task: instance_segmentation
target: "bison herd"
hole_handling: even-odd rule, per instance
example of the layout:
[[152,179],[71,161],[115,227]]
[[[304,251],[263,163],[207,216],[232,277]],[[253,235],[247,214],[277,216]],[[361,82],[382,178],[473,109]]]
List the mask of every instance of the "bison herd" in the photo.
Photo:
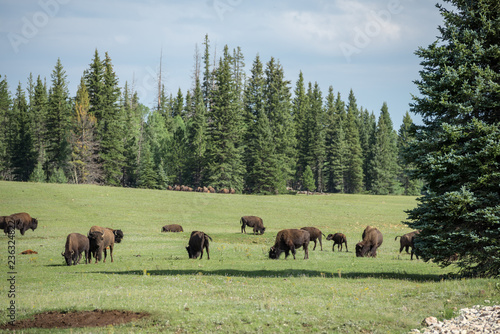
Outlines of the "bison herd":
[[[110,254],[111,262],[113,262],[113,251],[115,243],[120,243],[124,236],[122,230],[92,226],[86,236],[79,233],[71,233],[67,235],[63,256],[68,266],[79,264],[83,253],[86,264],[91,262],[93,256],[96,264],[100,261],[105,262],[108,248]],[[304,259],[309,259],[309,242],[314,242],[314,251],[318,242],[322,251],[322,236],[325,236],[317,227],[303,227],[299,229],[284,229],[279,231],[276,236],[274,245],[269,249],[269,259],[279,259],[281,253],[285,253],[285,260],[291,253],[295,260],[296,250],[302,247],[305,253]],[[382,245],[384,235],[375,227],[367,226],[362,234],[362,240],[355,245],[356,257],[376,257],[378,248]],[[38,227],[38,220],[27,213],[17,213],[9,216],[0,216],[0,226],[7,235],[17,228],[23,236],[28,229],[34,230]],[[186,249],[190,259],[203,258],[203,253],[205,249],[209,260],[209,242],[213,238],[201,231],[192,231]],[[244,216],[240,218],[241,233],[246,233],[246,226],[252,228],[255,235],[264,235],[265,229],[262,218],[255,216]],[[404,248],[408,254],[411,249],[411,259],[413,259],[414,251],[414,240],[420,231],[414,231],[395,238],[400,238],[400,254]],[[336,233],[327,235],[326,240],[333,241],[332,252],[337,244],[337,251],[343,251],[343,245],[348,253],[347,239],[344,233]],[[184,232],[182,226],[177,224],[170,224],[162,227],[161,232]]]

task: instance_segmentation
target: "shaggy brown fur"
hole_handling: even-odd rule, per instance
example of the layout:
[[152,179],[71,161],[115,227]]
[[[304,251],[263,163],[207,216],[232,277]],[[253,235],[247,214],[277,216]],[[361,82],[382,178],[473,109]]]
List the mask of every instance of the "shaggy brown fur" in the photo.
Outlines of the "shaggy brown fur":
[[201,260],[203,256],[203,250],[205,247],[207,254],[207,259],[210,260],[209,253],[209,240],[212,241],[212,238],[203,232],[199,231],[192,231],[189,242],[186,248],[188,255],[190,259],[196,259],[199,255]]
[[376,251],[383,241],[383,237],[381,232],[376,228],[371,226],[367,226],[364,231],[362,235],[362,241],[356,244],[356,257],[363,257],[367,256],[376,257]]
[[332,251],[334,251],[335,247],[335,245],[337,245],[337,249],[342,252],[343,244],[345,244],[346,250],[347,253],[348,251],[347,240],[346,236],[342,233],[336,233],[334,234],[330,234],[327,236],[327,240],[333,240],[334,242],[332,247]]
[[18,213],[11,215],[7,218],[6,217],[7,221],[8,228],[12,228],[12,223],[15,228],[20,230],[22,236],[28,229],[32,229],[33,231],[37,228],[38,224],[38,220],[36,218],[32,218],[28,213],[22,212],[24,213]]
[[293,229],[286,229],[278,232],[275,242],[274,246],[270,248],[269,253],[269,258],[274,259],[279,259],[280,254],[285,251],[285,260],[289,255],[290,250],[295,260],[296,248],[304,247],[305,255],[304,259],[308,259],[308,247],[310,240],[310,236],[309,232],[305,230]]
[[65,258],[67,266],[79,264],[83,251],[85,254],[85,262],[86,264],[90,262],[89,253],[89,238],[79,233],[70,233],[67,237],[65,247],[65,252],[60,254]]
[[161,232],[183,232],[183,229],[181,225],[175,224],[169,224],[171,225],[167,225],[163,226]]
[[255,216],[244,216],[240,218],[241,228],[241,233],[246,233],[245,227],[248,226],[253,228],[254,235],[255,234],[264,234],[265,228],[263,224],[263,220],[259,217]]
[[322,252],[322,236],[325,236],[318,228],[314,227],[303,227],[300,229],[308,231],[310,234],[310,241],[312,241],[314,242],[314,246],[313,251],[315,250],[316,246],[316,240],[318,240],[320,245],[321,250]]

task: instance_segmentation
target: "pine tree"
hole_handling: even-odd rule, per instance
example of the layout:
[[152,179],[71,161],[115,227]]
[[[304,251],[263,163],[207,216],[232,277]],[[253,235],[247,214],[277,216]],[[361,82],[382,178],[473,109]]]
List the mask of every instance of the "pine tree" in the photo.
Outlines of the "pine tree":
[[378,122],[375,137],[375,143],[374,156],[372,166],[374,174],[372,193],[381,195],[392,194],[397,192],[399,186],[397,177],[399,173],[399,167],[397,163],[397,142],[388,110],[387,104],[384,102]]
[[202,90],[205,106],[206,111],[210,110],[210,105],[211,93],[213,86],[213,73],[210,66],[210,42],[207,35],[205,35],[204,43],[203,44],[205,47],[204,53],[202,57],[204,67],[203,75]]
[[363,178],[364,189],[369,192],[373,190],[374,177],[375,179],[373,168],[373,161],[375,154],[375,144],[376,126],[377,124],[375,116],[373,113],[370,114],[367,109],[361,108],[360,116],[358,120],[359,123],[360,141],[362,152],[363,166],[363,170],[364,180]]
[[287,186],[291,186],[295,169],[296,151],[296,144],[295,129],[293,120],[291,99],[290,86],[290,81],[286,80],[283,68],[279,62],[272,59],[266,64],[265,75],[264,95],[265,105],[265,112],[268,118],[274,144],[274,150],[279,170],[278,176],[276,175],[279,193],[285,193]]
[[345,136],[347,145],[347,149],[350,154],[348,158],[344,180],[344,191],[347,193],[360,193],[363,189],[363,172],[362,165],[363,165],[361,144],[359,140],[358,123],[357,119],[358,119],[359,112],[357,108],[356,100],[351,89],[349,96],[349,100],[347,108],[346,125]]
[[118,85],[118,79],[115,73],[108,53],[105,53],[105,59],[103,63],[104,70],[101,101],[102,101],[102,107],[99,120],[98,113],[96,114],[100,144],[100,156],[102,160],[103,174],[105,184],[115,186],[120,185],[122,181],[124,162],[124,127],[123,129],[124,119],[119,105],[120,91]]
[[305,170],[303,174],[303,179],[302,184],[303,182],[304,187],[308,192],[314,190],[316,186],[315,183],[313,172],[310,166],[306,166]]
[[65,174],[69,168],[68,164],[71,154],[71,148],[69,142],[71,119],[71,108],[69,100],[69,93],[66,74],[61,62],[59,58],[51,76],[52,80],[52,85],[49,92],[47,118],[47,151],[46,170],[49,174],[55,171],[62,170]]
[[8,131],[9,136],[8,149],[11,162],[11,166],[13,170],[14,179],[18,181],[28,181],[31,174],[35,168],[36,160],[36,153],[34,149],[31,131],[30,130],[30,120],[28,106],[24,92],[21,87],[21,84],[19,83],[13,105],[12,112],[9,118],[11,124],[9,124],[10,131]]
[[48,108],[48,97],[45,83],[42,82],[40,76],[38,76],[34,91],[33,101],[31,105],[32,121],[31,127],[33,134],[34,145],[37,152],[37,161],[43,165],[45,164],[46,157],[45,157],[47,137],[47,128],[46,128]]
[[235,87],[232,65],[232,58],[228,51],[228,47],[225,45],[223,57],[219,60],[219,66],[215,72],[215,88],[211,93],[212,99],[212,103],[209,115],[209,134],[210,142],[208,154],[208,183],[217,188],[233,188],[240,192],[243,188],[243,177],[245,170],[242,156],[244,148],[241,143],[243,128],[243,120],[241,106]]
[[299,187],[301,186],[302,175],[307,165],[309,164],[307,160],[309,149],[310,151],[308,137],[310,134],[308,133],[309,129],[307,122],[307,115],[309,111],[310,104],[306,93],[302,71],[299,74],[299,78],[296,83],[293,102],[293,111],[296,137],[297,147],[297,158],[296,173],[295,177]]
[[98,53],[98,50],[96,48],[94,55],[94,57],[90,65],[89,69],[85,70],[84,75],[89,97],[90,105],[89,112],[94,115],[99,123],[102,118],[102,113],[104,109],[104,91],[104,73],[105,69]]
[[8,153],[9,125],[9,115],[11,111],[11,99],[9,91],[6,77],[0,76],[0,128],[4,129],[3,134],[0,138],[0,180],[4,180],[9,178],[9,165],[10,157]]
[[496,0],[469,1],[457,0],[446,0],[454,9],[450,10],[438,5],[444,20],[444,25],[439,28],[440,35],[436,41],[426,48],[420,48],[416,53],[422,60],[423,69],[420,73],[421,79],[416,82],[422,96],[414,98],[412,111],[422,117],[423,125],[416,130],[416,139],[406,150],[407,159],[415,164],[416,176],[422,178],[426,184],[424,197],[420,197],[418,207],[408,211],[408,226],[421,231],[415,243],[416,253],[426,261],[431,260],[443,266],[448,266],[454,257],[462,274],[466,275],[498,277],[500,270],[500,187],[500,84],[500,55],[498,43],[500,39],[500,8]]
[[310,148],[309,155],[307,160],[311,162],[311,164],[317,186],[317,191],[324,191],[324,179],[323,170],[325,158],[325,133],[324,128],[325,118],[325,114],[323,106],[322,93],[317,83],[315,83],[313,88],[310,92],[309,98],[310,106],[309,112],[308,114],[311,138],[310,136]]
[[154,163],[153,158],[148,141],[143,141],[141,151],[142,152],[138,168],[137,182],[137,186],[140,188],[154,189],[158,188],[157,174],[154,170]]
[[422,180],[412,177],[415,172],[415,167],[411,162],[407,162],[404,157],[404,152],[407,151],[411,143],[415,139],[414,128],[414,124],[408,111],[407,111],[403,118],[403,122],[399,130],[398,137],[398,161],[400,168],[399,181],[403,188],[403,194],[406,195],[416,196],[421,194],[421,190],[423,186]]

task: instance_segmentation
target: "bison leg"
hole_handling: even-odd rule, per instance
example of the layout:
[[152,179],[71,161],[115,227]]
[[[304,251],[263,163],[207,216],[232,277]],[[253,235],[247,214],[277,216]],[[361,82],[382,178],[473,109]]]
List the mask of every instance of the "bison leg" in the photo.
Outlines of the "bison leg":
[[409,254],[409,245],[406,245],[405,248],[406,253]]
[[109,246],[110,250],[110,254],[111,262],[115,262],[113,260],[113,245],[111,245]]
[[315,250],[316,246],[316,240],[314,240],[314,244],[313,251]]
[[241,233],[245,233],[246,235],[246,229],[245,228],[246,224],[243,222],[242,221],[241,232]]
[[347,251],[348,253],[347,242],[345,242],[346,249],[346,253]]
[[207,259],[209,260],[210,259],[209,254],[209,246],[207,245],[205,246],[207,254]]
[[322,240],[320,235],[319,241],[321,250],[322,251],[323,251],[322,246]]
[[291,250],[287,249],[283,252],[285,252],[285,259],[289,256],[290,252],[290,251]]
[[304,259],[308,259],[308,244],[304,244],[303,247],[305,252],[305,256]]
[[296,250],[294,245],[292,248],[291,246],[291,250],[294,260],[296,259],[295,254],[296,256]]

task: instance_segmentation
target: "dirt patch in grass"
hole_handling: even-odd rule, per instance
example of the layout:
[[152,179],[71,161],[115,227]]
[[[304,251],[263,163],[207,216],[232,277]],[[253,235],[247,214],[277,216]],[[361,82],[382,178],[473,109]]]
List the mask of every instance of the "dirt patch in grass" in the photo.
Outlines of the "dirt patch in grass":
[[30,318],[17,321],[13,324],[8,323],[0,326],[0,329],[8,329],[13,330],[33,328],[64,328],[87,327],[101,327],[111,325],[118,325],[134,321],[149,316],[148,313],[135,312],[118,310],[96,310],[90,311],[70,312],[50,311],[37,314]]

